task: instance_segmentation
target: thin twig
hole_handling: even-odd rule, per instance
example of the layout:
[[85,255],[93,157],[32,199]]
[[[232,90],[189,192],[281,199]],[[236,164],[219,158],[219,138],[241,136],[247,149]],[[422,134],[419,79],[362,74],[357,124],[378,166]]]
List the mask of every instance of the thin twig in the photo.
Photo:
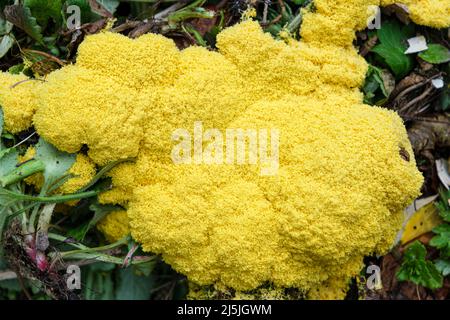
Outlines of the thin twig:
[[268,23],[267,22],[268,9],[269,3],[271,1],[265,0],[264,2],[264,6],[262,22],[264,24]]
[[18,82],[14,84],[9,88],[12,89],[19,85],[29,81],[37,81],[46,82],[45,80],[41,79],[29,78],[31,79],[26,79]]
[[67,61],[63,60],[60,59],[55,56],[52,55],[45,52],[36,50],[28,49],[24,49],[23,52],[26,53],[32,53],[37,54],[43,56],[52,61],[55,62],[61,66],[63,66],[67,64]]

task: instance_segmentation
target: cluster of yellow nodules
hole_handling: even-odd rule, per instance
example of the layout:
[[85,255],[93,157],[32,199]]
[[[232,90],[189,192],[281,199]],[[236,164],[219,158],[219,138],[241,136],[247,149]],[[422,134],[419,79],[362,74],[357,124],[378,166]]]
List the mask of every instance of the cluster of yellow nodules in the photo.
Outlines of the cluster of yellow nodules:
[[[101,195],[101,201],[123,205],[128,211],[115,213],[100,226],[112,242],[129,231],[146,251],[161,254],[164,260],[197,284],[227,286],[240,291],[251,290],[269,281],[276,287],[297,287],[309,292],[310,297],[343,298],[349,278],[359,273],[364,255],[375,252],[382,253],[390,247],[401,224],[403,208],[418,195],[422,183],[402,121],[393,111],[363,105],[360,89],[368,66],[352,45],[356,31],[364,28],[370,15],[369,5],[379,5],[380,1],[354,0],[315,0],[315,12],[304,12],[300,41],[279,42],[263,32],[257,22],[246,21],[222,31],[217,38],[217,53],[198,46],[179,51],[171,39],[151,34],[132,40],[118,34],[102,33],[88,37],[80,46],[76,64],[54,72],[34,91],[36,104],[33,121],[38,133],[61,150],[76,153],[83,144],[89,147],[89,157],[100,166],[121,158],[136,157],[136,162],[122,164],[111,172],[114,189]],[[172,133],[180,127],[191,132],[195,121],[201,121],[204,128],[280,129],[278,174],[271,176],[260,176],[258,165],[240,165],[174,164],[171,159]],[[449,25],[445,12],[429,9],[446,3],[437,0],[423,2],[430,16],[412,19],[434,26]],[[5,111],[8,130],[14,131],[14,126]],[[401,158],[400,151],[411,154],[410,161]],[[419,1],[409,1],[412,10]]]

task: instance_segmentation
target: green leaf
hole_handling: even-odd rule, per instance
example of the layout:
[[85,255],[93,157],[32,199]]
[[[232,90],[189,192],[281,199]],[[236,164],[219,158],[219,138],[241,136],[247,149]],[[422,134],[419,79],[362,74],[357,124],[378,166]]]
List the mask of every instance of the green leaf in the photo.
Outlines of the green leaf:
[[19,154],[15,148],[10,148],[0,151],[0,176],[2,176],[6,175],[15,169],[18,162],[18,156]]
[[62,0],[50,0],[46,1],[38,0],[25,0],[24,5],[30,9],[32,16],[36,18],[38,24],[44,28],[47,26],[49,20],[52,19],[57,26],[60,26],[62,22]]
[[96,263],[87,267],[82,270],[82,274],[84,286],[84,298],[87,300],[112,300],[114,297],[114,291],[113,272],[115,268],[115,265],[108,263]]
[[[1,138],[3,131],[4,121],[4,117],[3,110],[0,106],[0,138]],[[0,144],[0,151],[1,149],[1,142]]]
[[6,20],[0,12],[0,35],[2,35],[9,34],[11,31],[14,25],[10,22]]
[[120,1],[118,0],[97,0],[97,2],[101,4],[104,8],[112,14],[114,14],[116,11],[120,3]]
[[443,283],[443,278],[441,274],[433,263],[425,259],[426,255],[426,249],[424,245],[418,241],[415,241],[406,249],[401,266],[396,275],[399,281],[410,281],[416,284],[432,289],[436,289],[442,287]]
[[8,52],[12,47],[14,43],[14,39],[12,35],[5,35],[1,38],[0,45],[0,58],[1,58],[7,54]]
[[148,277],[152,273],[154,269],[156,264],[156,260],[154,259],[146,262],[134,265],[133,265],[136,275]]
[[439,202],[441,203],[437,203],[436,206],[438,208],[439,214],[445,222],[450,222],[450,209],[446,208],[443,203]]
[[36,20],[32,15],[29,8],[18,5],[10,5],[12,6],[7,6],[4,10],[5,15],[6,19],[12,23],[17,27],[23,30],[31,37],[35,40],[42,45],[45,45],[43,40],[42,29],[38,24]]
[[437,234],[431,239],[429,245],[438,248],[441,252],[441,257],[450,257],[450,224],[443,223],[432,230],[432,231]]
[[94,215],[90,221],[81,225],[80,227],[69,230],[69,235],[79,241],[83,240],[89,230],[93,228],[100,220],[110,213],[114,211],[123,210],[121,207],[112,205],[101,205],[97,203],[90,205],[90,210],[94,212]]
[[397,78],[401,78],[407,75],[413,67],[413,57],[404,53],[407,48],[406,41],[413,33],[409,27],[402,27],[399,23],[394,20],[390,21],[384,22],[379,30],[377,30],[377,35],[381,43],[377,45],[371,50],[381,57],[394,73]]
[[446,259],[438,259],[435,261],[435,265],[438,271],[439,270],[445,278],[447,276],[450,274],[450,260]]
[[8,70],[9,73],[14,74],[19,74],[23,72],[24,68],[25,67],[23,63],[21,63],[10,67]]
[[296,5],[302,5],[308,1],[310,0],[292,0],[292,2]]
[[101,17],[93,12],[91,10],[88,0],[69,0],[67,1],[66,2],[66,8],[72,5],[78,6],[80,9],[81,18],[81,22],[82,24],[92,22],[100,19]]
[[440,197],[440,201],[436,203],[436,206],[440,215],[444,221],[449,222],[450,222],[450,201],[450,190],[446,190],[442,189],[439,191]]
[[369,64],[369,68],[366,76],[365,83],[363,87],[364,97],[364,102],[368,104],[375,105],[381,105],[385,102],[392,91],[395,85],[395,81],[393,75],[387,70],[379,68]]
[[427,50],[420,53],[418,55],[420,58],[430,63],[434,64],[438,64],[445,63],[450,61],[450,51],[445,47],[439,44],[429,44]]
[[36,154],[34,158],[37,160],[41,160],[44,163],[45,167],[43,174],[45,179],[45,183],[49,186],[57,181],[63,177],[76,161],[76,155],[63,152],[58,150],[50,144],[45,141],[45,140],[41,138],[36,146]]
[[139,276],[135,274],[134,269],[131,267],[119,270],[118,275],[118,285],[116,293],[116,300],[148,300],[151,294],[151,290],[154,286],[154,282],[152,277]]

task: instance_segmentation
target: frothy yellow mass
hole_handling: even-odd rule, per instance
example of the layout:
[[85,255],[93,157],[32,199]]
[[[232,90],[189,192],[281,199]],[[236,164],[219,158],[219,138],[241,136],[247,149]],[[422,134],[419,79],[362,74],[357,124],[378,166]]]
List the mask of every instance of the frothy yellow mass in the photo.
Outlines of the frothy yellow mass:
[[14,134],[25,130],[31,127],[33,115],[36,110],[36,95],[39,85],[38,81],[29,80],[25,75],[13,75],[8,73],[0,72],[0,105],[3,111],[5,121],[4,126],[6,130]]
[[117,241],[126,236],[130,233],[128,222],[127,212],[122,210],[117,210],[119,211],[114,211],[110,213],[97,224],[97,228],[104,234],[108,241],[113,242]]
[[[34,124],[39,134],[63,151],[77,152],[83,144],[89,146],[89,156],[99,165],[122,158],[137,157],[135,162],[122,164],[111,172],[114,188],[101,196],[102,202],[120,204],[126,207],[132,236],[148,251],[160,254],[164,260],[199,285],[216,284],[242,291],[254,289],[268,282],[277,287],[296,287],[309,292],[310,298],[343,298],[350,277],[360,272],[364,255],[385,252],[391,245],[403,219],[402,211],[418,194],[422,183],[402,121],[394,112],[363,104],[360,90],[368,65],[352,45],[356,31],[365,28],[368,18],[373,12],[368,5],[381,5],[379,0],[315,0],[315,12],[304,11],[300,41],[279,42],[263,32],[257,22],[246,21],[222,31],[217,38],[217,53],[196,47],[179,51],[171,40],[152,34],[133,40],[117,34],[105,33],[90,36],[81,44],[76,64],[52,73],[39,91]],[[280,161],[278,175],[261,177],[257,165],[176,165],[171,160],[172,134],[178,127],[192,131],[194,121],[202,121],[204,127],[222,130],[228,128],[276,128],[280,130]],[[449,27],[448,1],[407,1],[413,21],[435,27]],[[109,215],[99,228],[112,240],[126,232],[125,212]],[[410,162],[401,157],[406,151],[410,156]]]

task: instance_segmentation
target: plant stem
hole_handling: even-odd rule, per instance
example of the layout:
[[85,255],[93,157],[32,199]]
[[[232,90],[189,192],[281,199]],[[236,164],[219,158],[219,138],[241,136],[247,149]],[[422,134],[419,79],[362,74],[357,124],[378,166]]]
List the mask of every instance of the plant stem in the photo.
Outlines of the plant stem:
[[30,160],[17,168],[7,175],[0,178],[0,186],[4,187],[20,181],[36,173],[44,171],[45,167],[44,163],[39,160]]
[[295,18],[291,20],[287,26],[287,29],[291,34],[298,30],[302,21],[302,15],[301,11],[294,17]]
[[96,253],[99,251],[103,251],[110,250],[125,244],[128,242],[128,237],[125,237],[111,244],[99,247],[91,248],[85,248],[77,250],[62,252],[61,255],[63,257],[71,255],[79,254],[84,253]]
[[[79,248],[79,250],[75,250],[63,252],[60,254],[62,258],[69,256],[73,259],[91,260],[95,260],[122,265],[124,261],[124,259],[116,257],[106,254],[98,252],[99,251],[111,250],[128,242],[128,237],[125,237],[111,244],[99,247],[94,248],[90,248],[80,243],[66,243],[73,246]],[[48,234],[49,239],[58,240],[56,241],[66,242],[67,237],[52,233]],[[136,261],[132,261],[131,264],[138,264],[148,262],[156,258],[154,257],[149,257],[146,259]]]
[[69,201],[76,200],[93,197],[97,195],[101,191],[90,191],[82,193],[71,194],[67,195],[51,196],[33,196],[17,193],[5,189],[1,189],[0,193],[11,197],[21,201],[26,201],[42,203],[61,203]]

